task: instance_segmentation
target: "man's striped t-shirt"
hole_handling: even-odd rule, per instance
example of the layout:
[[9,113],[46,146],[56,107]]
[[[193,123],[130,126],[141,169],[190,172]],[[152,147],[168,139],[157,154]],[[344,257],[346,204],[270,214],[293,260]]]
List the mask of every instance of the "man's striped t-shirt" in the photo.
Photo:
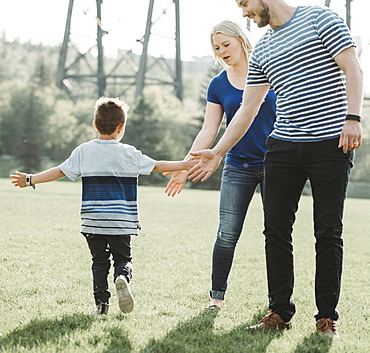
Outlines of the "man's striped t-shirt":
[[77,147],[66,161],[62,163],[59,167],[68,178],[75,180],[80,176],[82,180],[81,233],[105,235],[135,235],[140,228],[137,201],[137,186],[139,174],[150,174],[154,167],[156,162],[132,146],[113,140],[103,140],[97,139],[83,144]]
[[356,46],[348,29],[341,18],[330,9],[317,6],[298,6],[292,18],[281,27],[269,29],[257,44],[251,57],[248,77],[247,86],[271,85],[277,95],[277,119],[271,137],[296,142],[308,142],[319,141],[338,137],[344,124],[347,105],[344,74],[334,60],[337,55],[349,47]]

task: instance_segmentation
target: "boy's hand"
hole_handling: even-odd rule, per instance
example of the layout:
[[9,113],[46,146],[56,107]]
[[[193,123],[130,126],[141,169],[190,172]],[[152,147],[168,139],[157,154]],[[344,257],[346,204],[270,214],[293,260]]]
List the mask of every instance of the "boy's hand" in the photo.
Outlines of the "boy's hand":
[[184,160],[186,166],[186,170],[190,170],[191,169],[199,162],[200,158],[201,157],[195,156],[193,156],[189,158]]
[[166,192],[168,196],[172,196],[172,197],[181,192],[185,183],[187,179],[187,170],[182,170],[184,171],[179,171],[171,173],[164,173],[162,174],[166,176],[172,174],[171,180],[169,182],[166,187],[165,192]]
[[19,186],[17,187],[23,188],[27,186],[26,183],[26,173],[23,173],[16,171],[16,174],[10,175],[11,178],[13,178],[12,182],[14,185],[15,186]]

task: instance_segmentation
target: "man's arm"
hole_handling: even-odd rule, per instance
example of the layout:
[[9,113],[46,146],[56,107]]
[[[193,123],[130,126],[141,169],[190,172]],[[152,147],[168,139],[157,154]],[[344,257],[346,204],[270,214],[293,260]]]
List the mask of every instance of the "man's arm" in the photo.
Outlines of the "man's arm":
[[[348,103],[348,109],[346,113],[360,116],[363,99],[363,75],[357,56],[356,50],[353,46],[344,50],[334,58],[337,64],[343,71],[346,77],[346,91]],[[343,128],[340,138],[338,148],[343,147],[343,152],[345,153],[350,150],[360,147],[362,140],[362,132],[361,123],[354,120],[347,120]]]
[[263,102],[270,87],[270,86],[265,85],[261,86],[246,87],[243,94],[243,100],[241,106],[233,118],[226,130],[223,136],[214,148],[191,153],[194,156],[200,157],[200,161],[189,171],[189,179],[196,181],[201,180],[202,182],[207,180],[212,173],[216,170],[225,154],[239,141],[249,128],[258,112],[260,107]]

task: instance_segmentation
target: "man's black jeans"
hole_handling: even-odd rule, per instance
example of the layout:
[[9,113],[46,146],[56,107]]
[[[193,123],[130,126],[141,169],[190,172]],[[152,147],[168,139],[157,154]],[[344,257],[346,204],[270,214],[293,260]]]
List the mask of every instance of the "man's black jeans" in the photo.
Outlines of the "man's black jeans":
[[293,292],[294,278],[292,232],[299,200],[307,178],[310,182],[312,191],[314,213],[314,227],[316,258],[315,293],[317,309],[316,319],[325,318],[338,319],[338,313],[336,309],[340,292],[343,254],[342,222],[344,203],[350,170],[353,164],[354,152],[350,151],[344,154],[342,149],[337,147],[339,142],[338,138],[317,142],[289,142],[269,137],[267,141],[268,149],[265,156],[265,200],[264,204],[265,224],[265,245],[269,294],[269,306],[272,311],[278,313],[287,323],[295,313],[295,305],[291,297]]

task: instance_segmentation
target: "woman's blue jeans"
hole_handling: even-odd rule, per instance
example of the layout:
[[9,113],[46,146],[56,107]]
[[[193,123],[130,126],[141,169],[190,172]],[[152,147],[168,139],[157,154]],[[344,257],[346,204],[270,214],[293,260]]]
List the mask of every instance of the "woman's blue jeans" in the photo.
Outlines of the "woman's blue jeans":
[[338,319],[336,308],[339,299],[341,280],[343,251],[342,222],[344,203],[350,170],[353,164],[354,152],[350,151],[344,154],[342,148],[338,148],[338,138],[317,142],[290,142],[279,140],[269,137],[267,141],[268,150],[265,155],[265,192],[264,197],[265,233],[265,243],[269,297],[269,308],[281,316],[284,321],[288,322],[295,313],[295,305],[292,299],[294,280],[292,233],[295,216],[302,191],[307,179],[310,181],[313,200],[313,210],[316,257],[315,292],[317,310],[316,319],[325,318]]
[[111,295],[108,289],[108,276],[111,265],[110,256],[112,256],[114,263],[114,280],[120,275],[124,275],[129,283],[132,277],[132,265],[131,246],[130,242],[132,240],[130,235],[115,236],[87,234],[83,234],[87,241],[92,257],[93,290],[96,306],[100,303],[109,303],[109,299]]
[[263,190],[263,171],[252,171],[244,170],[227,163],[226,162],[223,171],[220,193],[220,216],[218,233],[214,246],[212,264],[212,288],[210,295],[212,299],[217,299],[224,300],[225,293],[227,288],[227,281],[232,265],[235,249],[238,242],[249,205],[252,198],[258,185],[260,185],[261,195]]

